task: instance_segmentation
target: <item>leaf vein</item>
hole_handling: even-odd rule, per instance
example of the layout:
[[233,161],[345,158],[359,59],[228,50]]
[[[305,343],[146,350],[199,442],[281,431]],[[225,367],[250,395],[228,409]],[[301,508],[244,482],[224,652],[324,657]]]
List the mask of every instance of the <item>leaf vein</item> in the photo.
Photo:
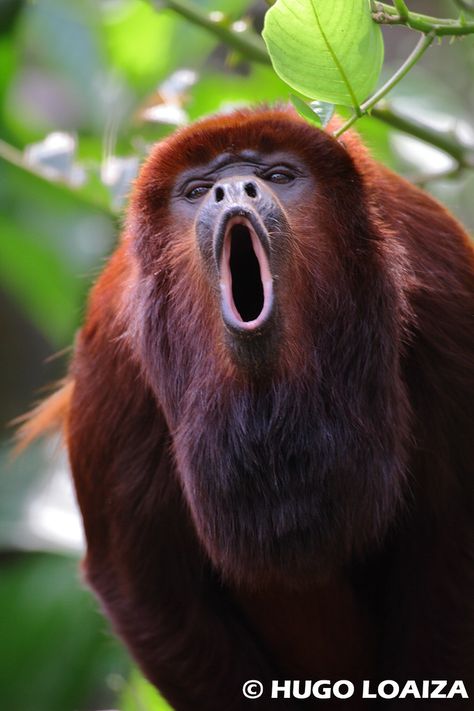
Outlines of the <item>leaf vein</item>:
[[329,51],[334,62],[342,77],[344,83],[351,97],[354,107],[358,107],[359,104],[354,92],[342,65],[328,40],[324,31],[317,11],[313,0],[310,0],[310,4],[317,24],[324,41]]

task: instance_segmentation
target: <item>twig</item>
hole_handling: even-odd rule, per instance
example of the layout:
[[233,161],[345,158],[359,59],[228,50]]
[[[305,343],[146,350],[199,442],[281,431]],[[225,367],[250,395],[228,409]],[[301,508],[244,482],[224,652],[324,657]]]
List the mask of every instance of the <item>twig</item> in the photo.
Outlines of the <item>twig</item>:
[[421,36],[415,48],[403,64],[381,88],[371,97],[360,106],[361,113],[354,113],[334,134],[335,138],[339,136],[349,128],[360,116],[368,113],[411,69],[418,61],[434,40],[435,35],[431,32],[430,34]]
[[394,6],[379,2],[372,2],[373,11],[372,14],[373,19],[379,24],[404,25],[412,29],[428,34],[432,33],[436,36],[461,36],[474,33],[474,22],[468,21],[463,18],[458,19],[438,18],[409,11],[405,4],[397,0]]
[[474,168],[474,145],[469,145],[459,139],[455,132],[441,132],[413,118],[408,118],[384,101],[372,110],[371,115],[394,128],[411,135],[443,151],[455,159],[459,166],[463,168]]
[[156,9],[168,8],[197,25],[211,32],[223,42],[244,55],[247,59],[266,64],[271,64],[263,41],[257,34],[250,29],[240,32],[233,29],[225,19],[215,14],[204,11],[188,0],[149,0]]
[[28,173],[38,179],[48,183],[64,193],[71,195],[80,200],[85,204],[91,207],[97,208],[115,217],[114,211],[112,208],[93,196],[89,193],[86,195],[83,190],[72,182],[66,177],[55,172],[53,175],[51,170],[39,164],[31,164],[25,160],[22,151],[0,139],[0,158],[7,162]]

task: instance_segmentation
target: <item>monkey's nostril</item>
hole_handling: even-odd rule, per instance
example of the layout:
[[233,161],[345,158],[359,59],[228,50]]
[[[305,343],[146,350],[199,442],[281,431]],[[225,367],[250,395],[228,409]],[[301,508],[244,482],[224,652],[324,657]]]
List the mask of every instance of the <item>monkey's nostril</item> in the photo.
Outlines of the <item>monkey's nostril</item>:
[[246,193],[249,197],[254,198],[257,196],[257,190],[255,185],[253,182],[249,182],[244,185],[244,189]]
[[224,191],[222,187],[219,186],[215,188],[215,198],[216,202],[219,202],[223,200],[224,198]]

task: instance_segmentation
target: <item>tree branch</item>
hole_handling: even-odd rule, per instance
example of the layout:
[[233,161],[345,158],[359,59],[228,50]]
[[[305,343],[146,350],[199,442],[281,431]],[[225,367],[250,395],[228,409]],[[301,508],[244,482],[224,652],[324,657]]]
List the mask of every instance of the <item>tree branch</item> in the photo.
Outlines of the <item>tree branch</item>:
[[409,11],[405,4],[397,0],[396,7],[385,3],[377,2],[372,3],[373,10],[372,15],[374,21],[380,24],[403,25],[426,34],[432,33],[436,36],[461,36],[474,33],[474,22],[466,21],[463,17],[457,20],[444,18],[437,18]]
[[203,10],[188,0],[150,0],[151,4],[158,10],[164,8],[172,10],[177,14],[190,21],[195,25],[203,28],[209,31],[227,45],[238,51],[248,59],[265,64],[271,64],[262,39],[252,30],[236,31],[221,13],[209,13]]
[[15,147],[0,139],[0,159],[18,168],[34,177],[51,185],[64,194],[72,195],[75,199],[79,200],[90,207],[96,208],[115,217],[115,212],[108,202],[101,200],[96,191],[87,187],[79,187],[63,176],[57,173],[54,174],[44,166],[37,164],[32,164],[26,161],[22,152]]
[[470,145],[461,140],[454,131],[446,132],[448,131],[441,132],[415,119],[406,117],[405,115],[396,110],[386,102],[382,102],[372,109],[371,115],[396,129],[409,134],[443,151],[455,159],[459,167],[464,168],[474,168],[474,145]]

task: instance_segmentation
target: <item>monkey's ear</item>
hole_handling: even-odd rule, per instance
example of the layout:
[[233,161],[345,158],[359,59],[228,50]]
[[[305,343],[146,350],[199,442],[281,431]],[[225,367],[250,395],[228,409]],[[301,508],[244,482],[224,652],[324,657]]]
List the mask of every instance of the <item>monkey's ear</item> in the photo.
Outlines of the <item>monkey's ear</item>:
[[37,439],[53,431],[64,431],[68,415],[75,381],[71,378],[65,380],[57,390],[27,413],[16,420],[11,424],[19,426],[15,436],[15,445],[13,451],[13,456],[17,456],[32,444]]

